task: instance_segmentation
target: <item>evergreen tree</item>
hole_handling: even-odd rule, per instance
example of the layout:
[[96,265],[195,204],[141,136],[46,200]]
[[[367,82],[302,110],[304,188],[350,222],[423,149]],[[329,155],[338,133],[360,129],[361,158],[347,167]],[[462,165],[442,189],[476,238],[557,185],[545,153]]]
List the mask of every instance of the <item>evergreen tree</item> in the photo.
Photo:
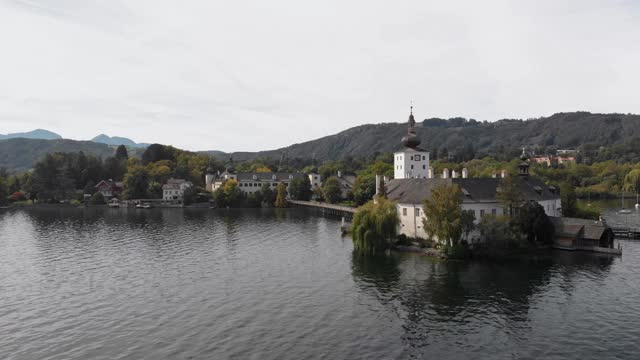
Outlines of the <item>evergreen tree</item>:
[[308,176],[303,176],[301,177],[297,177],[292,180],[289,186],[290,195],[292,199],[306,201],[310,200],[312,193],[311,184]]
[[115,158],[121,161],[126,161],[128,158],[128,152],[125,146],[123,145],[119,145],[117,149],[116,148]]

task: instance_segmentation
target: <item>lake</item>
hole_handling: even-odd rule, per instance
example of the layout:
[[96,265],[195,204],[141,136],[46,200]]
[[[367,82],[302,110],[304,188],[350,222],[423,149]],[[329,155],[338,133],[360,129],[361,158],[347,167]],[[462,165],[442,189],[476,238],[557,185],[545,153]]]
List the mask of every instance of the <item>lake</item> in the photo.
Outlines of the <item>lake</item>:
[[417,358],[446,359],[638,359],[640,347],[640,242],[620,240],[624,253],[622,257],[554,251],[550,255],[501,263],[440,261],[418,255],[394,253],[387,256],[362,256],[354,254],[350,238],[341,238],[339,220],[319,217],[300,209],[286,210],[108,209],[37,208],[0,210],[0,359],[394,359]]

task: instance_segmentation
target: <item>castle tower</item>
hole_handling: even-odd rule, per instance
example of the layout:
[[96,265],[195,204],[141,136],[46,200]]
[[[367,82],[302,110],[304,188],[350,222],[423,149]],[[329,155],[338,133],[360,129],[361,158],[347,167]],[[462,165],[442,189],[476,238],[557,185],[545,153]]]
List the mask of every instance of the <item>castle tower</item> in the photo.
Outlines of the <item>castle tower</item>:
[[205,178],[206,190],[210,192],[213,191],[213,184],[215,177],[215,173],[211,165],[211,161],[209,161],[209,164],[206,170],[205,174]]
[[520,157],[521,162],[518,166],[519,170],[519,176],[525,176],[523,177],[529,176],[529,162],[528,164],[529,157],[526,155],[525,148],[523,147],[521,156]]
[[416,124],[412,109],[411,105],[408,123],[408,131],[401,141],[403,149],[394,153],[394,179],[422,178],[429,178],[429,152],[418,147],[421,142],[418,138],[415,126]]

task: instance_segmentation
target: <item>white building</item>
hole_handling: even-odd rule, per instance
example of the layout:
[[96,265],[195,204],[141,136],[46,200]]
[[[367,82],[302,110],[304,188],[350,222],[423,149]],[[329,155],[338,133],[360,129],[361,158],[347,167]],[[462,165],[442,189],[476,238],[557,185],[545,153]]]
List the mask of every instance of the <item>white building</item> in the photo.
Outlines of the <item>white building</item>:
[[[397,203],[397,209],[401,222],[399,233],[411,237],[427,238],[426,233],[423,228],[424,212],[422,206],[423,200],[431,198],[431,191],[437,186],[443,184],[457,184],[460,188],[463,195],[461,209],[473,211],[477,224],[484,215],[504,215],[504,209],[497,197],[502,178],[508,176],[504,170],[501,177],[485,178],[468,178],[468,170],[463,168],[460,174],[455,171],[444,170],[441,178],[435,178],[433,171],[429,166],[429,154],[419,149],[420,140],[416,138],[415,127],[415,121],[412,113],[409,118],[409,128],[408,135],[402,138],[404,149],[395,153],[394,163],[395,171],[395,179],[385,182],[387,191],[386,197]],[[561,203],[559,191],[555,186],[547,186],[539,179],[529,175],[529,164],[523,148],[523,153],[519,167],[519,173],[516,178],[517,183],[524,200],[537,202],[545,209],[547,216],[561,216]],[[378,175],[376,182],[382,181]],[[380,188],[376,183],[376,189]],[[407,169],[407,165],[412,166]]]
[[172,179],[167,180],[167,183],[162,186],[163,192],[163,200],[183,200],[185,190],[193,186],[192,183],[183,179]]
[[401,141],[403,146],[402,150],[394,153],[394,179],[428,178],[430,166],[429,152],[418,147],[420,145],[420,141],[417,137],[415,126],[415,119],[411,109],[409,120],[409,126],[408,133]]
[[[275,191],[277,187],[280,183],[284,183],[287,187],[287,191],[290,183],[294,178],[304,177],[305,175],[301,173],[267,172],[234,172],[232,168],[229,168],[215,179],[212,179],[211,186],[211,191],[214,191],[223,186],[224,182],[228,180],[236,180],[238,183],[238,188],[246,194],[251,194],[260,191],[265,184]],[[206,187],[210,187],[208,183]]]

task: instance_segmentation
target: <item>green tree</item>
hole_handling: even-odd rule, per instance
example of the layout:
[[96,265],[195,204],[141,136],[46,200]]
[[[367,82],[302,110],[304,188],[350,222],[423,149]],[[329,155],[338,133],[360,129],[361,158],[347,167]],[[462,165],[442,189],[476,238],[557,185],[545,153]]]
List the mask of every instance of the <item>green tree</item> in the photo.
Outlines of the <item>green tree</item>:
[[447,245],[452,246],[457,245],[462,233],[461,218],[462,214],[461,206],[462,200],[460,188],[455,184],[442,184],[435,187],[431,193],[431,199],[426,199],[423,203],[423,207],[426,218],[423,219],[423,226],[425,231],[429,237]]
[[518,208],[522,203],[523,201],[521,192],[519,188],[519,179],[514,176],[508,175],[501,179],[497,192],[496,197],[503,206],[506,214],[512,216],[514,212],[514,209]]
[[289,186],[290,197],[295,200],[309,201],[311,197],[312,193],[311,184],[309,180],[308,176],[300,176],[302,177],[297,177],[292,180]]
[[640,192],[640,169],[634,169],[627,174],[624,179],[624,188],[626,191],[635,192]]
[[356,178],[353,190],[354,200],[357,205],[362,205],[367,202],[373,199],[376,191],[375,186],[375,175],[360,175],[356,177]]
[[352,224],[352,231],[351,231],[354,248],[361,251],[373,253],[382,251],[390,247],[397,235],[397,229],[400,222],[395,202],[382,198],[375,201],[370,201],[362,206],[356,211]]
[[0,205],[5,206],[8,202],[8,198],[9,194],[8,191],[8,187],[6,183],[6,179],[4,177],[0,177]]
[[272,189],[271,188],[270,184],[263,184],[260,191],[262,200],[262,204],[260,204],[264,207],[273,207],[276,199],[276,195]]
[[85,184],[83,192],[85,194],[92,194],[96,191],[95,186],[96,184],[92,181],[94,180],[90,180]]
[[577,202],[577,198],[574,186],[567,182],[561,184],[560,189],[561,200],[562,210],[562,216],[569,217],[576,217],[578,212]]
[[329,203],[336,203],[340,201],[342,195],[341,190],[340,183],[337,177],[330,177],[324,181],[322,188],[323,196],[325,200]]
[[119,145],[116,150],[115,154],[115,158],[121,161],[126,161],[128,158],[128,152],[125,146],[123,145]]
[[90,202],[94,205],[104,205],[105,203],[105,199],[102,193],[100,192],[96,192],[91,198]]
[[280,183],[277,187],[276,194],[275,207],[278,208],[284,208],[288,207],[287,194],[287,187],[284,183]]
[[129,167],[128,171],[124,179],[124,184],[125,190],[123,195],[127,199],[141,199],[148,198],[149,179],[149,175],[144,167],[138,165],[134,165]]
[[465,210],[461,211],[461,216],[460,220],[462,233],[464,234],[464,238],[468,240],[468,237],[471,232],[475,229],[475,223],[474,225],[475,217],[475,212],[472,210]]
[[513,220],[515,225],[527,238],[530,243],[541,242],[545,244],[552,244],[555,230],[554,225],[546,214],[544,208],[539,203],[532,201],[526,203],[519,208],[518,215]]

